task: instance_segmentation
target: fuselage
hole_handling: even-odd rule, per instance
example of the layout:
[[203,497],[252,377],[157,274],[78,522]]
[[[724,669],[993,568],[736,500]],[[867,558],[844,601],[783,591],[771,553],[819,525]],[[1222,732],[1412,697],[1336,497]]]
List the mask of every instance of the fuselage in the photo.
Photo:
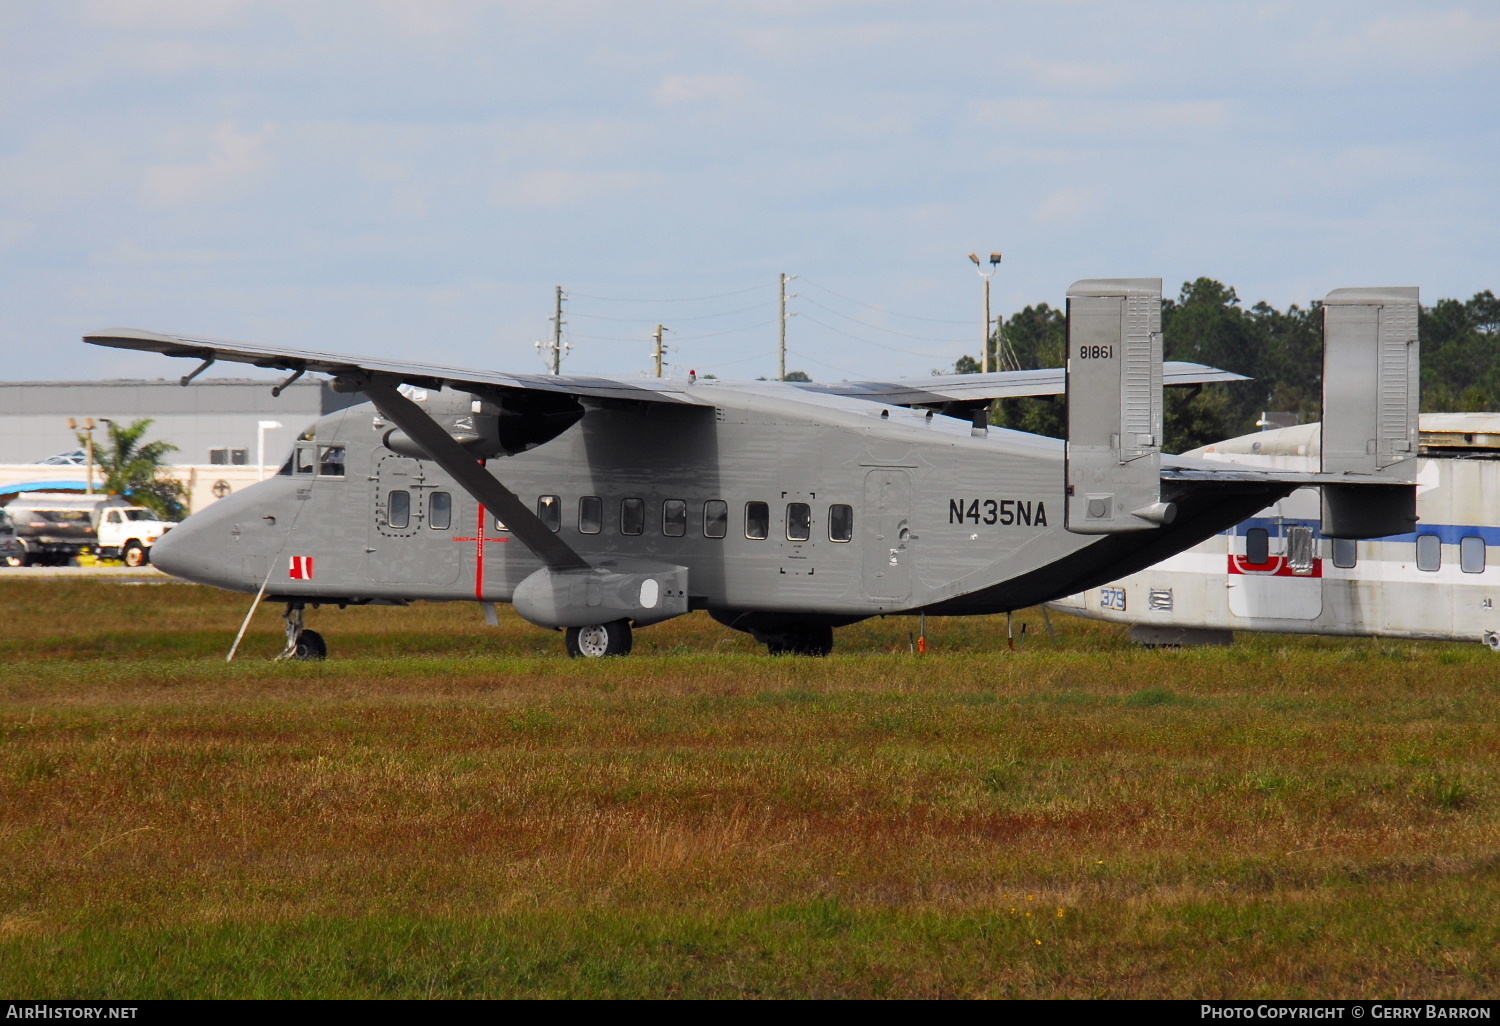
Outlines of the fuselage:
[[[1207,536],[1287,490],[1279,485],[1183,498],[1184,516],[1173,526],[1126,538],[1072,535],[1064,527],[1064,444],[1059,440],[1004,430],[975,431],[967,421],[837,396],[787,395],[781,386],[700,384],[715,396],[712,407],[595,401],[579,422],[533,450],[488,461],[488,469],[591,563],[629,557],[686,566],[692,608],[805,616],[838,622],[919,609],[952,614],[989,613],[1034,604],[1131,570]],[[305,431],[280,474],[191,517],[158,546],[154,560],[172,574],[220,587],[309,602],[444,600],[507,601],[541,563],[434,463],[387,449],[388,423],[368,404],[327,415]]]

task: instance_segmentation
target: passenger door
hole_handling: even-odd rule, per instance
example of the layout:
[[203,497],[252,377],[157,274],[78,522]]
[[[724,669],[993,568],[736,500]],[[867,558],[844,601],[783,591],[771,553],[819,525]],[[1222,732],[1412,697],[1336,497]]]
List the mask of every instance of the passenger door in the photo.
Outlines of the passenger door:
[[875,600],[905,600],[911,592],[911,534],[910,525],[912,492],[909,474],[903,469],[882,469],[868,471],[864,485],[864,506],[859,527],[862,552],[864,589],[867,596]]

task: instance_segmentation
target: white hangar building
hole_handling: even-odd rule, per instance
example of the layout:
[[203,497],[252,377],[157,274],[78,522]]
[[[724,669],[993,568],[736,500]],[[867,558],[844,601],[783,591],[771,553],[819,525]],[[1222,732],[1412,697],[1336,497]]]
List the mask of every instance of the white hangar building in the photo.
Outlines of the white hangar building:
[[[244,379],[200,379],[183,388],[176,379],[138,380],[0,382],[0,498],[25,490],[85,487],[86,467],[66,458],[80,450],[78,431],[69,427],[70,418],[80,426],[92,418],[96,447],[106,445],[108,420],[124,425],[148,418],[154,422],[142,441],[164,440],[179,447],[167,457],[175,476],[189,488],[190,508],[196,510],[259,479],[263,471],[257,464],[259,445],[264,438],[265,474],[275,473],[296,435],[319,417],[362,401],[361,396],[335,393],[325,380],[302,379],[291,384],[276,398],[270,393],[275,381]],[[280,427],[261,426],[263,422],[276,422]]]

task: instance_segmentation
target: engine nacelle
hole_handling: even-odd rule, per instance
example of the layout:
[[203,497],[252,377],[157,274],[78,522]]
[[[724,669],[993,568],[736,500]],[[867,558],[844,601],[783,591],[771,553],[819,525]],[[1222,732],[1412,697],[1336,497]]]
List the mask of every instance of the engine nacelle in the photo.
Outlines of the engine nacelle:
[[[407,397],[420,404],[432,419],[476,458],[484,459],[517,454],[551,441],[581,419],[586,411],[572,396],[543,393],[504,394],[491,398],[460,391],[442,391],[412,388],[407,390]],[[401,455],[424,459],[428,455],[402,430],[393,428],[385,432],[382,441],[387,448]],[[384,421],[377,418],[377,426],[384,426]]]

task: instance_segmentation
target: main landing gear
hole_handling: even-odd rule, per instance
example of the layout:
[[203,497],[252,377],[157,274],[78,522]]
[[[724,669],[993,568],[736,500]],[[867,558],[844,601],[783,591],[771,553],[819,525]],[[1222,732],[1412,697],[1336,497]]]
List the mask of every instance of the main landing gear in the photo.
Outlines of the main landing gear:
[[285,614],[287,642],[283,651],[276,657],[276,661],[292,659],[301,660],[325,660],[329,651],[326,642],[319,633],[304,626],[305,606],[299,602],[289,602]]
[[834,647],[834,632],[832,626],[820,625],[804,625],[793,629],[757,634],[757,639],[766,644],[769,654],[773,656],[790,655],[825,657],[831,653]]
[[610,623],[568,628],[566,632],[566,649],[571,658],[598,658],[629,655],[633,647],[632,629],[628,620],[622,619]]

